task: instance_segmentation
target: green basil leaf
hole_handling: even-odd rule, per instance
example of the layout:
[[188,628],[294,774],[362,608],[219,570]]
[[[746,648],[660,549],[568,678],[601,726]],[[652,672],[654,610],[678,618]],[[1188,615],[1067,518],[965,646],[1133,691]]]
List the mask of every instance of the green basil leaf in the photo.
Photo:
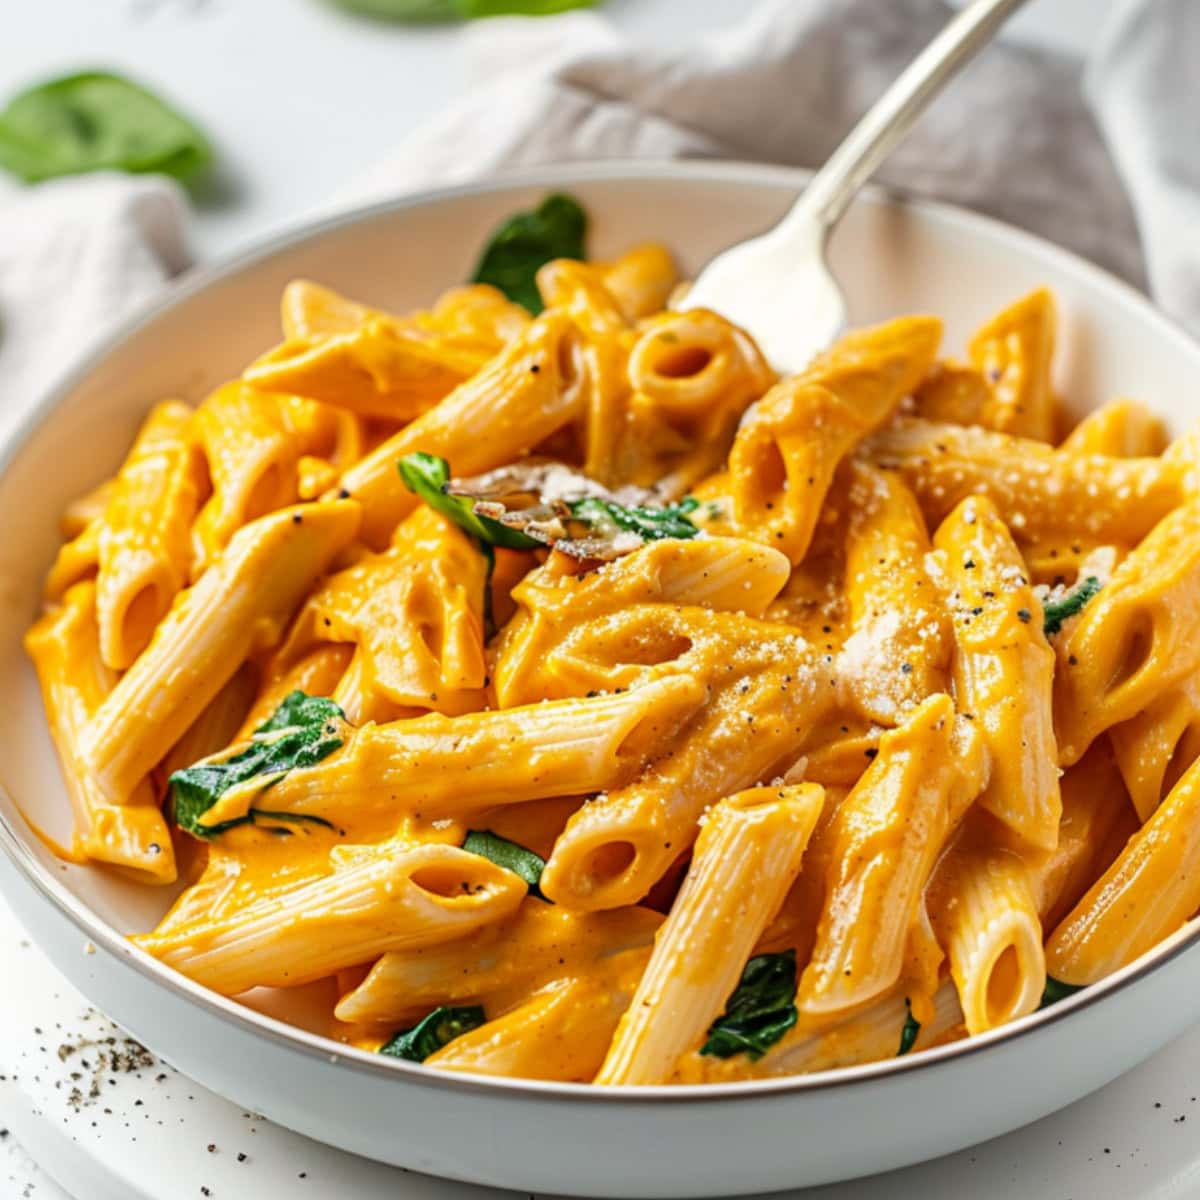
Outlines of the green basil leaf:
[[292,770],[314,765],[342,746],[348,729],[341,708],[328,698],[312,697],[298,690],[287,696],[268,720],[254,731],[249,746],[228,758],[207,760],[174,772],[169,779],[176,823],[191,835],[208,840],[238,825],[258,823],[261,818],[333,827],[325,819],[310,815],[272,812],[254,807],[246,816],[214,825],[206,825],[201,820],[222,794],[250,780],[260,779],[264,793]]
[[542,16],[592,6],[597,0],[334,0],[343,8],[373,17],[412,23],[439,23],[502,15]]
[[1079,613],[1088,602],[1092,598],[1101,590],[1102,586],[1097,576],[1088,576],[1080,581],[1059,600],[1044,605],[1044,632],[1047,637],[1053,636],[1059,633],[1065,621]]
[[707,1039],[699,1052],[724,1058],[743,1052],[756,1061],[796,1023],[798,1016],[795,1004],[796,984],[795,950],[789,950],[781,953],[761,955],[751,958],[746,966],[739,984],[727,1003],[725,1011],[710,1027]]
[[1081,986],[1066,984],[1047,975],[1043,996],[1039,1005],[1039,1011],[1056,1003],[1081,990]]
[[695,511],[699,505],[697,500],[689,496],[678,503],[659,508],[644,506],[627,506],[597,497],[587,497],[570,504],[572,514],[577,518],[594,525],[614,524],[619,529],[639,534],[643,541],[649,541],[676,538],[688,539],[696,536],[699,530],[687,517],[688,513]]
[[902,1056],[908,1053],[915,1044],[921,1029],[921,1025],[914,1017],[911,1010],[911,1000],[906,996],[905,1003],[907,1013],[905,1022],[902,1028],[897,1056]]
[[0,115],[0,165],[28,182],[104,169],[167,174],[186,181],[211,162],[211,147],[198,128],[151,93],[124,78],[104,72],[86,72],[68,76],[33,87],[15,97]]
[[379,1053],[413,1062],[421,1062],[456,1038],[483,1025],[486,1020],[484,1009],[477,1005],[456,1007],[441,1006],[435,1009],[409,1030],[398,1033],[380,1049]]
[[534,210],[517,213],[502,224],[489,241],[473,276],[473,281],[494,285],[509,298],[534,314],[541,313],[543,306],[536,284],[536,272],[546,262],[559,258],[583,260],[587,220],[584,210],[573,198],[564,194],[551,194]]
[[527,883],[530,895],[545,899],[539,888],[541,875],[545,867],[545,860],[532,851],[488,830],[470,830],[461,848],[468,852],[482,856],[499,866],[514,873]]
[[538,548],[543,544],[492,519],[475,513],[473,500],[448,494],[445,488],[451,477],[449,466],[445,459],[421,451],[407,455],[398,462],[398,469],[405,486],[436,511],[454,522],[484,545],[518,549]]

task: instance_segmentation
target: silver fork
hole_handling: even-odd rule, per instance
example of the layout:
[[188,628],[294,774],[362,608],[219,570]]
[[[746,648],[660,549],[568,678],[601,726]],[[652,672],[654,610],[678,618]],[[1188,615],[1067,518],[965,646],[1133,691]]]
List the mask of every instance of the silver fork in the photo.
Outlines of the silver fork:
[[826,241],[856,193],[903,138],[934,97],[991,40],[998,29],[1027,0],[974,0],[937,35],[867,112],[813,178],[789,212],[772,230],[721,252],[704,269],[677,307],[682,308],[711,308],[751,332],[773,366],[782,373],[800,372],[816,353],[828,346],[846,326],[846,306],[841,290],[826,263]]

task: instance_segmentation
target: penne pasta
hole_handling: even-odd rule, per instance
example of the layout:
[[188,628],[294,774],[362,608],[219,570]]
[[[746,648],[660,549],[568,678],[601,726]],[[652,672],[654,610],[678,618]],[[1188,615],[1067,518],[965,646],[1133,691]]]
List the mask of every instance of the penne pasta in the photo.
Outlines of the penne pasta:
[[1055,425],[1054,398],[1050,375],[1057,321],[1053,296],[1044,288],[1038,289],[995,316],[974,335],[969,346],[969,355],[972,363],[988,383],[990,394],[978,416],[978,423],[990,429],[1048,442],[1053,440]]
[[978,822],[970,822],[940,861],[926,900],[930,923],[947,956],[968,1033],[979,1034],[1035,1011],[1041,1002],[1047,981],[1037,897],[1024,860],[1004,847],[1004,836],[979,836],[978,827],[987,821],[981,809]]
[[340,999],[336,1011],[337,1019],[358,1025],[396,1025],[414,1011],[422,1012],[438,1006],[481,1001],[489,1009],[508,996],[526,994],[563,978],[600,973],[611,959],[651,946],[663,917],[652,910],[638,907],[603,913],[578,914],[531,897],[509,918],[451,942],[384,954],[360,983]]
[[118,476],[99,523],[98,544],[97,609],[102,655],[107,665],[116,670],[128,668],[147,645],[157,625],[187,581],[191,558],[190,532],[201,498],[203,464],[194,431],[192,409],[170,400],[157,406],[146,420]]
[[1121,564],[1062,641],[1059,651],[1062,661],[1055,696],[1056,727],[1064,765],[1076,762],[1098,734],[1144,710],[1156,697],[1191,674],[1200,663],[1200,642],[1191,635],[1200,613],[1200,502],[1191,502],[1166,516]]
[[1147,408],[1134,400],[1122,399],[1105,404],[1080,421],[1060,444],[1061,451],[1085,455],[1102,455],[1121,458],[1154,457],[1161,454],[1168,446],[1168,437],[1162,422]]
[[182,596],[158,628],[149,647],[98,706],[83,735],[80,756],[101,792],[116,804],[128,797],[141,778],[161,759],[243,663],[252,649],[277,639],[296,606],[334,556],[356,535],[359,519],[359,507],[351,501],[334,501],[278,512],[240,530],[216,566]]
[[202,984],[225,995],[236,995],[253,987],[296,987],[400,948],[427,945],[459,936],[513,913],[527,890],[520,878],[474,855],[446,846],[385,847],[330,875],[285,892],[271,900],[221,920],[200,922],[165,936],[146,934],[135,939],[142,948]]
[[[658,744],[693,713],[705,696],[701,684],[675,676],[614,696],[551,702],[498,712],[446,717],[437,714],[380,725],[369,724],[355,730],[342,750],[315,766],[293,772],[272,787],[270,798],[272,811],[308,814],[336,822],[347,809],[363,816],[375,811],[412,814],[431,819],[564,794],[585,794],[607,788],[639,772]],[[247,815],[254,791],[243,789],[228,793],[207,812],[204,823],[214,826]]]
[[941,323],[932,318],[907,318],[855,334],[815,361],[804,374],[781,382],[747,413],[728,456],[737,529],[782,551],[794,565],[805,557],[837,465],[858,443],[887,420],[930,367],[941,332]]
[[[580,412],[578,368],[568,319],[551,311],[537,320],[498,357],[416,420],[385,441],[343,474],[340,490],[361,502],[365,514],[362,535],[371,546],[382,547],[398,523],[419,503],[397,474],[395,461],[416,450],[445,457],[458,475],[477,474],[519,457],[574,419]],[[486,438],[471,435],[470,430],[488,430]]]
[[1200,908],[1200,601],[1200,426],[1175,437],[1136,399],[1114,399],[1072,427],[1055,391],[1056,302],[1039,289],[982,323],[967,346],[940,351],[941,321],[912,315],[848,333],[797,374],[778,379],[750,335],[713,310],[669,308],[683,288],[667,248],[649,243],[602,262],[586,258],[586,213],[562,193],[508,222],[478,259],[478,276],[403,314],[297,279],[282,294],[282,340],[193,409],[170,399],[152,408],[117,474],[69,504],[27,648],[36,670],[76,829],[65,859],[103,864],[140,883],[178,883],[165,916],[136,944],[194,981],[271,1013],[299,1013],[346,1043],[439,1070],[619,1087],[764,1079],[901,1056],[999,1028],[1115,971],[1181,931]]
[[477,1074],[513,1076],[567,1082],[591,1082],[602,1061],[622,1013],[626,1011],[648,952],[633,950],[621,955],[603,974],[565,980],[543,989],[519,1007],[459,1038],[426,1060],[431,1067]]
[[852,475],[844,589],[852,633],[843,646],[839,658],[845,703],[856,707],[870,722],[893,726],[928,696],[948,690],[952,639],[949,619],[926,570],[925,559],[931,547],[923,519],[910,491],[899,479],[861,464]]
[[1055,659],[1044,632],[1042,608],[1029,585],[1021,556],[993,505],[983,497],[964,501],[936,531],[934,570],[952,617],[956,651],[954,663],[955,693],[962,712],[977,724],[991,757],[990,777],[979,799],[980,805],[1033,846],[1051,850],[1056,842],[1061,806],[1052,711]]
[[176,863],[170,834],[147,778],[138,778],[120,803],[112,803],[91,777],[83,756],[82,743],[89,723],[116,683],[116,675],[102,660],[96,616],[96,585],[85,581],[67,590],[62,606],[43,615],[26,636],[25,645],[37,670],[50,729],[63,769],[75,821],[74,850],[90,860],[128,869],[144,880],[162,884],[175,882]]
[[1160,458],[1121,458],[1057,451],[1041,442],[970,427],[902,418],[868,440],[865,453],[882,469],[897,471],[915,493],[930,524],[939,524],[961,501],[976,495],[994,502],[1003,520],[1022,540],[1065,536],[1105,543],[1130,544],[1139,540],[1183,498],[1184,474],[1176,463]]
[[904,964],[905,940],[938,857],[986,778],[987,765],[982,740],[973,723],[955,717],[953,702],[944,694],[931,697],[900,727],[883,735],[878,752],[866,773],[837,809],[829,829],[824,899],[811,956],[801,979],[796,1001],[801,1012],[812,1017],[847,1011],[880,997],[898,982]]
[[1200,906],[1200,762],[1189,768],[1147,822],[1134,834],[1112,864],[1054,930],[1046,944],[1046,968],[1055,979],[1074,986],[1093,983],[1130,962],[1181,926]]
[[680,1055],[700,1042],[731,994],[758,938],[776,913],[800,867],[803,854],[822,808],[823,792],[818,785],[802,784],[790,787],[750,789],[721,801],[708,810],[685,882],[659,934],[632,1001],[620,1023],[595,1082],[603,1084],[651,1084],[667,1081]]
[[[801,665],[730,679],[686,730],[686,736],[643,777],[593,798],[572,817],[549,857],[541,888],[554,901],[584,912],[640,902],[675,858],[695,840],[702,813],[717,800],[774,777],[783,762],[792,760],[803,731],[830,703],[829,679]],[[764,648],[772,661],[799,663],[804,648],[793,643],[793,656],[787,656],[787,640],[782,638]]]
[[486,357],[453,344],[420,336],[390,320],[368,317],[351,329],[320,333],[287,341],[247,368],[242,379],[253,388],[301,396],[341,408],[361,417],[407,422],[432,407],[479,369]]

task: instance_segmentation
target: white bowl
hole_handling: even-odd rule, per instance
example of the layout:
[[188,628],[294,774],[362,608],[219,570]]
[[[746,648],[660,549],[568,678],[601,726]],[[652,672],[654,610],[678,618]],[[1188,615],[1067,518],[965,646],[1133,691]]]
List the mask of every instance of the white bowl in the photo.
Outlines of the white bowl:
[[[303,229],[217,270],[192,276],[124,330],[42,403],[4,452],[0,510],[10,514],[0,553],[0,777],[8,794],[0,796],[0,891],[59,969],[100,1008],[180,1070],[245,1107],[300,1132],[360,1154],[438,1175],[531,1191],[610,1196],[708,1196],[782,1189],[869,1174],[952,1151],[1034,1120],[1100,1086],[1146,1057],[1193,1021],[1200,960],[1183,934],[1105,983],[990,1035],[902,1059],[789,1079],[716,1086],[619,1090],[451,1075],[347,1048],[195,986],[127,943],[121,934],[153,926],[169,898],[93,869],[62,865],[46,851],[22,815],[61,841],[69,837],[69,808],[21,640],[58,541],[57,518],[65,503],[114,471],[144,411],[164,395],[198,399],[278,337],[278,296],[289,278],[308,276],[383,308],[413,308],[468,275],[484,235],[504,216],[558,187],[578,194],[593,218],[592,251],[602,257],[638,240],[665,240],[692,271],[719,249],[772,223],[802,184],[796,172],[748,165],[695,163],[562,168],[395,202]],[[983,318],[1037,284],[1054,288],[1064,312],[1057,381],[1077,414],[1121,393],[1139,396],[1180,427],[1200,377],[1200,349],[1129,288],[1059,249],[993,222],[954,210],[871,195],[855,206],[835,238],[832,255],[856,324],[921,309],[943,315],[952,348]]]

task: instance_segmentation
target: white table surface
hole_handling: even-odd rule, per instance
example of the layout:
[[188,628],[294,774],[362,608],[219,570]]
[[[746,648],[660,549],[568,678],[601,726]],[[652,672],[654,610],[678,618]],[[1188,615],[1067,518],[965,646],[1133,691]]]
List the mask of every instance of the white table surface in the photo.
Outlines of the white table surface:
[[[221,168],[198,200],[192,240],[199,258],[218,258],[297,220],[366,169],[407,131],[458,95],[465,83],[457,29],[393,27],[347,16],[320,0],[39,0],[31,4],[8,0],[0,43],[0,99],[29,83],[73,69],[100,66],[124,71],[162,92],[206,128],[217,148]],[[116,1080],[109,1102],[75,1111],[65,1102],[60,1060],[41,1052],[32,1017],[79,1027],[87,1006],[32,947],[25,946],[8,912],[0,905],[0,1045],[0,1199],[70,1200],[32,1160],[28,1146],[84,1200],[95,1200],[77,1181],[85,1164],[116,1172],[113,1197],[135,1183],[155,1200],[197,1196],[206,1177],[213,1196],[418,1196],[439,1200],[478,1200],[489,1193],[367,1165],[263,1124],[253,1136],[240,1112],[169,1072],[163,1084],[130,1075]],[[876,1180],[807,1194],[805,1200],[876,1200],[896,1196],[1026,1200],[1030,1197],[1167,1200],[1200,1194],[1200,1154],[1193,1151],[1200,1112],[1191,1093],[1200,1089],[1200,1036],[1196,1031],[1096,1096],[1028,1130],[933,1164]],[[632,36],[680,40],[736,22],[748,0],[607,0],[603,10]],[[1014,34],[1067,50],[1087,48],[1107,0],[1040,0],[1017,17]],[[135,1129],[161,1120],[180,1129],[137,1143]],[[298,1153],[311,1165],[301,1194],[292,1167]]]

